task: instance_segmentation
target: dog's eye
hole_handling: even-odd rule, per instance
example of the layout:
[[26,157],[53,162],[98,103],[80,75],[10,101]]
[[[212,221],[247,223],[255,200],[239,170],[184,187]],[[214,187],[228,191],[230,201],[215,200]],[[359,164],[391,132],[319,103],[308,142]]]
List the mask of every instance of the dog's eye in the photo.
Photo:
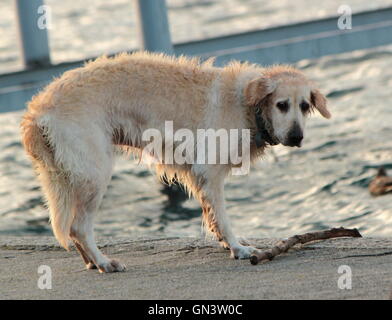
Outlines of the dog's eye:
[[309,103],[305,102],[307,101],[303,101],[300,103],[300,107],[303,113],[307,113],[309,111],[310,107]]
[[279,102],[276,104],[280,111],[285,112],[287,112],[289,108],[289,104],[288,101],[282,101],[280,102]]

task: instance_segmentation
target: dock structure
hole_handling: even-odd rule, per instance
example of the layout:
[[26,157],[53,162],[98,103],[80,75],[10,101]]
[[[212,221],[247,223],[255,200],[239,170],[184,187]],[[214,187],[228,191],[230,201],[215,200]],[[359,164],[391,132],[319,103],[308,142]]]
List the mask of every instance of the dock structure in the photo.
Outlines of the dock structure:
[[40,24],[40,19],[44,18],[42,15],[40,18],[40,14],[44,13],[44,9],[45,7],[42,0],[15,0],[15,5],[17,13],[18,27],[20,43],[24,65],[25,69],[35,69],[51,65],[50,64],[50,52],[48,42],[47,27],[44,23]]
[[[279,63],[290,63],[305,59],[310,59],[332,54],[336,54],[385,45],[392,43],[392,7],[352,14],[352,29],[338,29],[339,15],[313,21],[308,21],[287,25],[196,41],[175,44],[171,44],[167,12],[164,0],[135,0],[138,17],[138,26],[141,37],[141,48],[151,51],[159,51],[179,55],[200,56],[204,59],[215,55],[217,66],[222,65],[233,59],[258,63],[264,65]],[[40,33],[31,24],[37,11],[27,9],[25,2],[28,2],[36,8],[43,0],[15,0],[19,6],[18,10],[21,29],[21,39],[26,69],[19,71],[0,75],[0,112],[13,111],[23,109],[30,98],[54,77],[58,76],[67,70],[83,65],[84,61],[74,61],[54,65],[50,63],[46,32]],[[46,45],[42,44],[39,49],[31,49],[34,45],[28,43],[29,31],[41,43],[46,41]],[[28,15],[28,11],[32,16],[26,17],[20,15]]]
[[[98,240],[98,245],[130,267],[130,271],[124,274],[99,276],[97,270],[84,270],[79,256],[74,250],[66,254],[53,237],[37,236],[12,237],[3,235],[0,239],[0,283],[4,283],[0,291],[0,299],[171,299],[226,299],[230,300],[255,299],[331,299],[335,300],[350,299],[392,299],[392,251],[392,238],[342,238],[337,241],[331,239],[307,244],[301,249],[297,248],[281,257],[255,266],[250,265],[250,261],[229,259],[227,252],[219,247],[215,242],[196,238],[185,237],[115,238],[103,241]],[[53,288],[49,290],[37,289],[37,281],[41,275],[37,271],[37,265],[44,261],[48,262],[53,275]],[[249,239],[257,248],[270,248],[278,239]],[[111,290],[103,290],[109,281]]]
[[137,16],[139,35],[141,42],[141,48],[148,51],[154,51],[163,52],[169,54],[174,54],[174,51],[171,39],[167,14],[166,1],[146,0],[136,0]]

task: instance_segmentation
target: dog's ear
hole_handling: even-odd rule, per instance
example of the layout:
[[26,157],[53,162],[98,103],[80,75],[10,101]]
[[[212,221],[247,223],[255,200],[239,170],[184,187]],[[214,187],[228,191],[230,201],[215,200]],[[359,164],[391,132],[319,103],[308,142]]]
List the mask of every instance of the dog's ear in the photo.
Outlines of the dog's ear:
[[276,83],[271,80],[272,79],[266,78],[258,78],[249,82],[245,89],[245,97],[246,105],[249,106],[255,106],[259,104],[265,97],[272,93],[276,88]]
[[327,105],[327,100],[323,94],[321,94],[319,90],[315,89],[314,88],[311,92],[311,99],[310,99],[313,106],[319,111],[322,116],[328,119],[331,118],[331,114],[327,108],[326,103]]

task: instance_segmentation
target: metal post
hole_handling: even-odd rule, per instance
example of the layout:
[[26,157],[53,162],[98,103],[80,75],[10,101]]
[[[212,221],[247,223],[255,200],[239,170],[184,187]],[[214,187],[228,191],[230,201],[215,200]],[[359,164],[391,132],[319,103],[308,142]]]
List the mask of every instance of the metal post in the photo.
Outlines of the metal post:
[[[42,0],[15,0],[15,5],[17,14],[22,55],[25,67],[30,69],[50,65],[50,55],[47,32],[45,24],[39,26],[39,20],[44,18],[43,15],[45,12]],[[50,12],[46,12],[46,14],[50,14]]]
[[155,51],[164,52],[168,54],[173,54],[174,52],[171,40],[165,0],[136,0],[137,13],[139,30],[142,48],[149,51]]

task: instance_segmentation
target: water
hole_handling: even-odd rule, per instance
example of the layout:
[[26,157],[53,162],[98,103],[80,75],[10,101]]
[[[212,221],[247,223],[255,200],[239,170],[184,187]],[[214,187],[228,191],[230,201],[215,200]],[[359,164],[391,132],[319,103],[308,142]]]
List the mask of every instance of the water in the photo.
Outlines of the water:
[[[343,4],[348,5],[352,8],[353,13],[392,5],[392,0],[345,0],[331,0],[320,2],[312,0],[280,0],[276,1],[266,0],[167,0],[171,33],[173,42],[181,42],[206,38],[264,28],[276,25],[282,25],[305,20],[312,20],[337,15],[338,7]],[[113,53],[138,47],[138,36],[136,28],[136,15],[132,0],[84,0],[82,6],[77,4],[74,0],[44,0],[45,4],[50,7],[52,27],[49,31],[49,36],[52,62],[56,63],[64,61],[82,59],[99,55],[103,53]],[[21,67],[17,37],[17,29],[13,0],[0,0],[0,73]]]
[[[392,68],[392,45],[380,48],[332,56],[314,60],[303,60],[296,65],[318,83],[322,91],[327,94],[333,118],[328,121],[315,114],[308,122],[304,144],[301,150],[278,146],[274,150],[275,157],[270,152],[254,166],[249,176],[233,177],[228,179],[226,186],[227,209],[236,234],[246,237],[277,237],[335,226],[358,227],[363,234],[369,236],[390,236],[392,232],[392,195],[376,198],[369,196],[367,185],[379,166],[383,165],[392,172]],[[201,231],[200,210],[195,200],[187,200],[179,207],[171,206],[160,185],[147,168],[129,159],[119,158],[111,184],[102,204],[96,225],[97,234],[103,236],[199,236]],[[52,233],[46,223],[46,213],[37,181],[20,143],[19,123],[22,112],[0,113],[0,234],[25,235]],[[174,40],[183,40],[181,24],[194,11],[196,27],[199,23],[203,28],[193,33],[190,25],[187,34],[194,38],[215,35],[211,33],[205,34],[200,30],[210,30],[205,24],[210,23],[215,33],[219,34],[254,28],[265,25],[263,18],[276,23],[287,23],[278,18],[289,14],[283,4],[289,1],[233,1],[227,1],[238,6],[213,15],[209,10],[223,6],[223,1],[201,1],[201,5],[196,5],[196,1],[169,1]],[[82,55],[89,54],[86,43],[95,37],[75,37],[70,35],[63,44],[63,50],[53,41],[56,59],[77,58],[76,52]],[[0,66],[15,67],[16,63],[14,42],[7,42],[0,38]],[[80,13],[74,8],[74,16],[70,15],[71,1],[63,1],[62,11],[57,15],[64,15],[63,23],[69,19],[76,21],[87,19],[86,27],[96,23],[86,16],[89,8]],[[338,1],[330,1],[328,7],[316,9],[315,3],[303,0],[298,5],[309,6],[310,11],[320,15],[334,13]],[[129,1],[117,0],[105,5],[111,7],[110,11],[121,16]],[[86,32],[77,24],[70,31],[67,24],[52,36],[60,38],[73,31]],[[104,34],[101,38],[102,50],[117,48],[113,38],[113,47]],[[248,25],[249,8],[254,8],[256,3],[261,5],[253,14],[261,19],[250,19]],[[366,1],[355,1],[356,7],[365,6]],[[373,5],[381,4],[387,5],[388,1],[374,1]],[[304,9],[302,18],[310,18]],[[117,18],[118,25],[112,28],[123,28]],[[177,14],[179,18],[174,22],[172,16]],[[124,44],[124,33],[119,35]],[[11,2],[2,0],[2,6]],[[208,22],[213,17],[218,21]],[[200,13],[204,5],[205,14]],[[2,31],[5,27],[3,21],[1,25]]]

